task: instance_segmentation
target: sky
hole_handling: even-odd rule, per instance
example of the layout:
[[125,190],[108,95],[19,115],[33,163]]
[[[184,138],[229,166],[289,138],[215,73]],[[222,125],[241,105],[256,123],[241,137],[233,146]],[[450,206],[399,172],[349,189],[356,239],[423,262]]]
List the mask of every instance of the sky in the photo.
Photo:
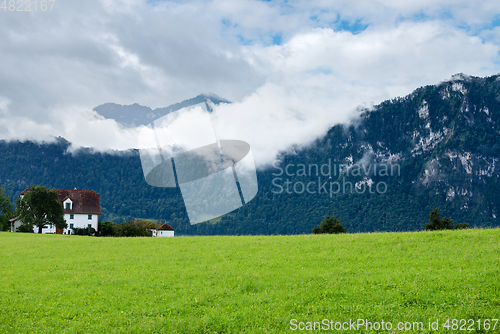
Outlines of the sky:
[[47,2],[48,10],[22,7],[0,9],[0,139],[50,141],[59,135],[73,143],[73,147],[93,147],[97,150],[136,148],[139,128],[125,129],[112,120],[103,119],[93,111],[94,107],[109,102],[126,105],[136,103],[154,108],[167,106],[204,93],[213,93],[234,103],[218,107],[213,114],[220,139],[245,140],[250,144],[258,166],[266,166],[281,152],[295,145],[305,145],[325,134],[330,127],[357,118],[357,107],[368,107],[394,97],[407,95],[420,86],[440,83],[458,73],[477,76],[489,76],[500,72],[500,1],[418,0],[409,2],[392,0],[337,1],[331,0],[263,1],[223,1],[57,0]]

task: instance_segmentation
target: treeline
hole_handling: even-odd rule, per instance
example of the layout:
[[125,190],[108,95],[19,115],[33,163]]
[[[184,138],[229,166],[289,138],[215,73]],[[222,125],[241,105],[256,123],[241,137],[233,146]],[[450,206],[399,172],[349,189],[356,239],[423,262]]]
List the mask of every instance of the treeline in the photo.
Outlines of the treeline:
[[[159,230],[162,224],[160,220],[154,221],[139,218],[135,219],[130,219],[119,224],[112,221],[98,222],[98,231],[91,227],[85,228],[73,228],[73,234],[78,235],[124,237],[152,236],[152,230]],[[15,211],[11,201],[6,195],[4,190],[0,187],[0,230],[3,231],[9,230],[10,226],[9,220],[16,215],[22,216],[22,207],[19,203],[30,199],[29,195],[39,190],[43,193],[50,193],[42,186],[36,186],[24,197],[23,201],[17,201],[18,206]],[[434,208],[430,214],[429,220],[423,228],[427,231],[468,229],[469,223],[458,223],[452,222],[451,217],[442,217],[437,208]],[[348,232],[339,218],[327,215],[323,220],[319,226],[315,226],[312,230],[312,234],[335,234]],[[20,232],[33,233],[33,224],[23,224],[19,229]],[[34,203],[28,205],[31,208],[27,211],[31,212],[34,205]],[[55,223],[52,221],[48,221],[39,226],[41,226],[47,223]],[[60,214],[62,220],[62,205]],[[55,201],[60,204],[56,197]],[[223,216],[220,221],[224,220]],[[36,205],[40,206],[40,202]]]
[[152,230],[157,230],[162,226],[160,221],[155,222],[142,219],[136,219],[132,220],[128,220],[118,224],[112,221],[98,222],[98,231],[91,227],[83,228],[73,228],[73,234],[76,235],[97,236],[108,237],[152,237]]

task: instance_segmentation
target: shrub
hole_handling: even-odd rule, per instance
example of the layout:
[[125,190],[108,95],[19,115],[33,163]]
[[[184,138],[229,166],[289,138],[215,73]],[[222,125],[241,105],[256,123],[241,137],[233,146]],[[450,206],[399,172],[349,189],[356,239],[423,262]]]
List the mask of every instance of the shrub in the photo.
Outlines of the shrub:
[[72,229],[74,235],[84,235],[91,236],[95,235],[96,231],[93,227],[81,228],[75,227]]
[[120,224],[114,224],[114,232],[116,236],[126,237],[147,236],[151,237],[152,235],[151,229],[159,229],[160,225],[156,222],[152,222],[147,220],[141,219],[137,219],[133,220],[129,220]]
[[34,233],[33,226],[32,226],[28,224],[22,224],[18,227],[18,231],[24,233]]
[[335,234],[346,233],[346,231],[342,225],[340,220],[333,216],[332,217],[328,216],[326,216],[324,220],[321,223],[319,227],[317,226],[313,228],[312,233],[315,234]]

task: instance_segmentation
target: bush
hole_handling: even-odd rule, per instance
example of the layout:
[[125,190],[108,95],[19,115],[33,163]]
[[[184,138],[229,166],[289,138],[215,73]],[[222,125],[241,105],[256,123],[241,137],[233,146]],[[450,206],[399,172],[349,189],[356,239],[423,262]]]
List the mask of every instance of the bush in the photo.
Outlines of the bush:
[[340,220],[333,216],[332,217],[328,216],[326,216],[324,220],[321,223],[319,227],[317,226],[313,228],[312,233],[315,234],[335,234],[346,233],[346,231],[342,225]]
[[33,226],[32,226],[28,224],[22,224],[18,227],[18,231],[24,233],[34,233]]
[[433,209],[430,214],[429,222],[425,224],[425,231],[444,230],[450,230],[467,229],[470,225],[467,223],[454,223],[451,221],[451,217],[445,217],[441,219],[437,208]]
[[142,236],[151,237],[152,235],[151,229],[159,229],[160,227],[159,222],[153,222],[142,219],[137,219],[133,220],[129,220],[120,224],[114,224],[114,232],[116,236],[125,237],[133,237]]
[[93,227],[81,228],[75,227],[72,229],[74,235],[82,235],[91,236],[95,235],[96,231]]

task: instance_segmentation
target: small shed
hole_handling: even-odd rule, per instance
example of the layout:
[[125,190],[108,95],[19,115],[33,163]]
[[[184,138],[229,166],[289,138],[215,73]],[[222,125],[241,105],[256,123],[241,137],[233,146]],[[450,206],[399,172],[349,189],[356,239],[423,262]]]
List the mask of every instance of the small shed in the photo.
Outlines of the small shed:
[[164,223],[157,232],[156,235],[158,237],[174,237],[174,231],[176,230],[166,223]]

